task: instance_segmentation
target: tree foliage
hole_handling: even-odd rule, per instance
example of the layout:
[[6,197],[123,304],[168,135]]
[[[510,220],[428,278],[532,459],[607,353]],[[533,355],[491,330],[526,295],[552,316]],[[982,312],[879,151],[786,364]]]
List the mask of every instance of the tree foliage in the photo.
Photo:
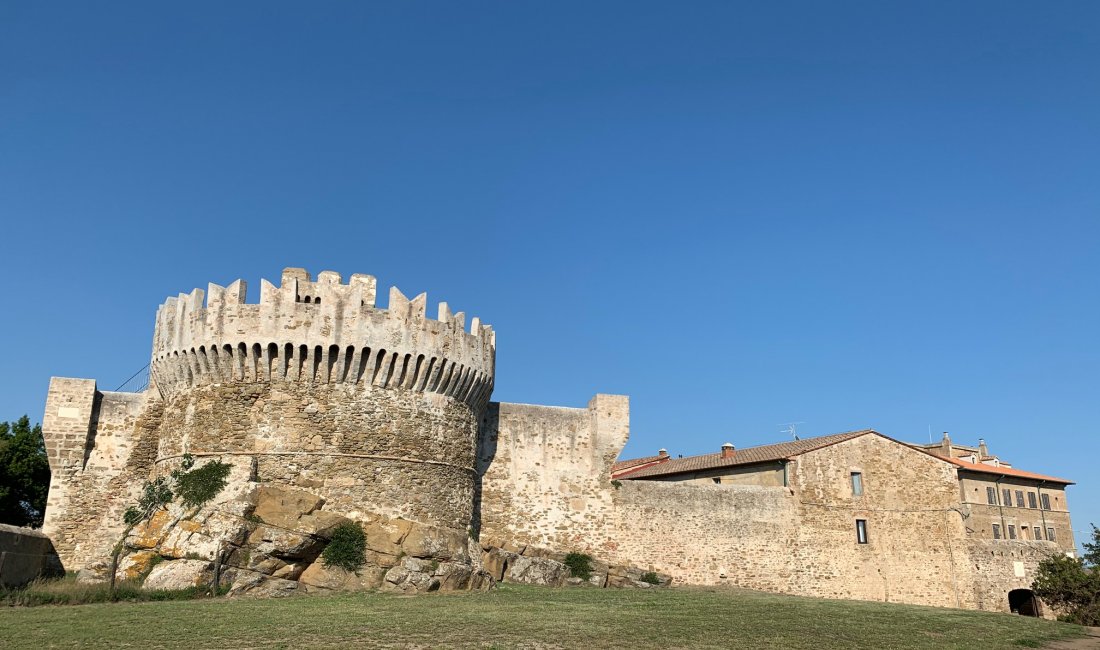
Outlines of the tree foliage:
[[0,522],[12,525],[40,527],[43,521],[50,479],[50,472],[40,425],[31,426],[27,415],[14,422],[0,422]]
[[1090,626],[1100,626],[1100,561],[1100,530],[1092,525],[1092,542],[1084,542],[1085,553],[1083,558],[1074,558],[1061,554],[1052,555],[1040,562],[1032,588],[1033,592],[1047,604],[1060,612],[1062,620]]

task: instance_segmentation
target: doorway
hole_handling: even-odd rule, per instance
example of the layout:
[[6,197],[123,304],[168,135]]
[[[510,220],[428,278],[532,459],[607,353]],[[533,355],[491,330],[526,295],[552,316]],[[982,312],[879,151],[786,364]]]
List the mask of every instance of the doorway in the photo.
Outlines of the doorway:
[[1031,589],[1016,589],[1009,592],[1008,596],[1010,609],[1014,613],[1025,616],[1039,617],[1041,614],[1041,606]]

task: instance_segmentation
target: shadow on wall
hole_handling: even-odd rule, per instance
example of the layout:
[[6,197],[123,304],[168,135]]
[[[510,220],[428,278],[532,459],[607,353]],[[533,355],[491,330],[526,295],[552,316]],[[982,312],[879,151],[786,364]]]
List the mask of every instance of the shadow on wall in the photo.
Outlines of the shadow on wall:
[[483,478],[496,456],[499,433],[499,402],[490,402],[487,406],[479,423],[479,431],[475,456],[474,500],[469,531],[474,539],[479,539],[481,530]]
[[39,577],[56,577],[64,575],[64,569],[49,537],[36,530],[0,524],[0,587],[11,588],[21,587]]

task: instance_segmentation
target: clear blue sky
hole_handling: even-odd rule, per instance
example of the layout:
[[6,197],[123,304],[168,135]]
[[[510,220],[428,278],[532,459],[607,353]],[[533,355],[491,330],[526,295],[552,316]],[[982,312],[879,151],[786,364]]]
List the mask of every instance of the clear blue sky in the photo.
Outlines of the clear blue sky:
[[111,390],[148,360],[154,311],[167,295],[243,277],[256,298],[259,278],[277,279],[284,265],[365,273],[490,321],[498,330],[498,400],[581,406],[597,391],[632,396],[631,454],[711,452],[726,440],[742,447],[782,439],[780,424],[797,420],[804,436],[868,427],[918,443],[947,429],[961,443],[986,438],[994,452],[1022,467],[1077,479],[1070,497],[1078,530],[1099,519],[1100,420],[1100,4],[1093,2],[630,3],[451,2],[114,4],[9,2],[0,7],[0,211],[7,312],[0,325],[5,350],[0,386],[0,419],[41,415],[49,376],[92,377]]

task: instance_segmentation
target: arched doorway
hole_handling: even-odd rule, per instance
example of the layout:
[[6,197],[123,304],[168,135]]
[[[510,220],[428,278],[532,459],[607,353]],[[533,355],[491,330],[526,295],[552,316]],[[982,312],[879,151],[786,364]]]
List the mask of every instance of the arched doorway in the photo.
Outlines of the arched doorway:
[[1021,615],[1037,617],[1041,615],[1041,607],[1033,592],[1029,589],[1016,589],[1009,592],[1008,596],[1010,609],[1013,612]]

